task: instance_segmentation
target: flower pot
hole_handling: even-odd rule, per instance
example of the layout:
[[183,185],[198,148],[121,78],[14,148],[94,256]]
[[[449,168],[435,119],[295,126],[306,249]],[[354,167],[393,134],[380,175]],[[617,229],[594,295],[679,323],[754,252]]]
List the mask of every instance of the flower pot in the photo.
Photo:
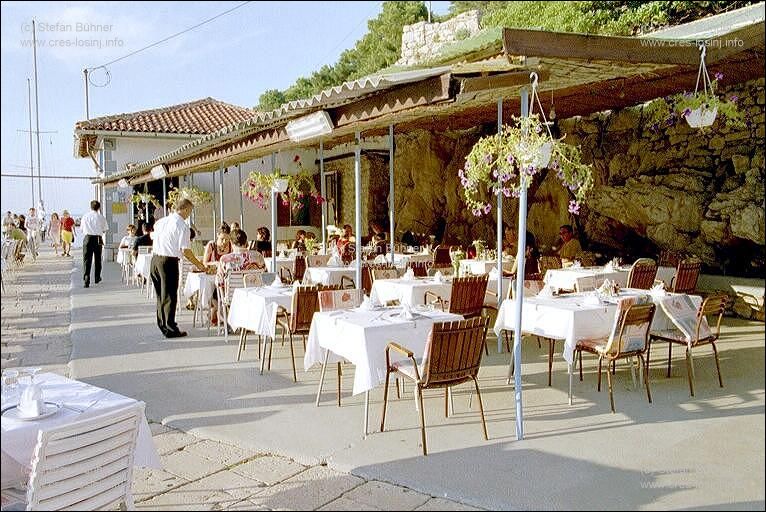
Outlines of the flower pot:
[[286,192],[289,183],[287,179],[275,179],[272,188],[273,191],[278,193],[282,193]]
[[546,168],[550,161],[552,153],[553,148],[552,143],[549,142],[542,145],[540,149],[540,152],[535,161],[535,166],[539,169]]
[[690,127],[695,128],[700,128],[710,126],[715,121],[717,113],[717,107],[715,107],[711,110],[707,110],[700,108],[692,110],[685,118]]

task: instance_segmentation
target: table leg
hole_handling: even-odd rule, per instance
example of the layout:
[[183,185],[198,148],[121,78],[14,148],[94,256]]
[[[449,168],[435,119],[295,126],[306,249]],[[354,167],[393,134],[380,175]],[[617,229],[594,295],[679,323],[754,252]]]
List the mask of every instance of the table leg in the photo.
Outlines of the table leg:
[[364,419],[364,424],[363,426],[364,430],[363,434],[363,438],[366,438],[368,432],[369,410],[369,390],[365,392],[365,396]]
[[573,403],[572,396],[572,389],[573,369],[573,365],[572,363],[568,363],[568,370],[569,384],[568,399],[570,407]]
[[323,386],[325,375],[329,354],[329,350],[325,349],[325,354],[324,361],[322,366],[319,384],[316,400],[316,406],[319,407],[320,398]]
[[[263,357],[261,358],[260,373],[262,376],[263,372],[266,359],[266,348],[264,344],[264,346]],[[270,336],[265,337],[269,340],[269,344],[273,344],[274,337]]]

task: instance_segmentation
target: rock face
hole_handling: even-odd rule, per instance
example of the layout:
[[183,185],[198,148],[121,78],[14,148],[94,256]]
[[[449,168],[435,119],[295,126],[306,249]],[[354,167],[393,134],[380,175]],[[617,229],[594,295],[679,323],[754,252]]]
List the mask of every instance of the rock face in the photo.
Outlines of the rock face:
[[[692,129],[685,122],[653,132],[641,106],[561,121],[560,126],[568,143],[580,145],[585,161],[594,164],[595,187],[578,217],[567,213],[569,193],[550,172],[532,184],[529,194],[528,228],[537,238],[539,246],[557,245],[559,225],[574,224],[585,247],[607,253],[653,256],[661,249],[683,250],[698,255],[709,267],[735,275],[762,275],[764,260],[764,79],[741,84],[723,94],[739,96],[740,109],[746,113],[748,127],[728,129],[718,121],[706,132]],[[463,132],[414,131],[396,136],[395,158],[397,239],[404,230],[434,233],[445,223],[445,240],[466,245],[475,239],[495,240],[496,207],[490,216],[476,218],[466,209],[457,173],[469,151],[482,133],[481,128]],[[518,201],[505,199],[503,221],[516,228]],[[387,205],[387,184],[384,180],[374,198],[376,204]],[[388,177],[386,158],[373,168],[373,174]],[[342,161],[345,167],[353,188],[353,159]],[[343,208],[353,219],[353,209],[347,210],[345,186]],[[385,205],[372,215],[385,218]]]

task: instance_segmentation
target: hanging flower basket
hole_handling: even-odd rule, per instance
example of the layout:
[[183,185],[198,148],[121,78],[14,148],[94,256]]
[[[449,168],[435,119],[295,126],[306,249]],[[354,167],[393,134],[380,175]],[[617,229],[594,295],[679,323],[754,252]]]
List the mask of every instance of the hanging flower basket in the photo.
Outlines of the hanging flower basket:
[[170,207],[174,207],[176,203],[182,199],[189,199],[195,206],[209,204],[213,202],[213,197],[211,193],[203,190],[195,186],[189,186],[187,187],[173,188],[168,194],[167,203]]
[[714,107],[710,110],[700,107],[689,112],[684,118],[691,128],[703,128],[712,125],[716,118],[717,114],[718,108]]
[[137,204],[143,203],[148,204],[152,202],[156,201],[156,197],[152,194],[148,193],[134,193],[131,198],[132,203]]
[[545,168],[555,171],[558,178],[574,197],[569,206],[569,211],[577,215],[581,204],[593,186],[592,167],[581,162],[581,152],[577,147],[565,144],[559,140],[552,140],[536,113],[528,117],[514,118],[514,125],[504,127],[500,133],[480,139],[474,146],[466,158],[464,169],[458,171],[467,205],[475,216],[490,214],[492,206],[491,196],[519,197],[522,187],[529,187],[534,176]]
[[256,171],[252,171],[241,187],[243,195],[255,203],[259,208],[266,209],[269,205],[269,199],[273,192],[279,193],[284,204],[290,204],[294,210],[302,207],[304,198],[313,198],[319,206],[326,200],[317,192],[314,182],[314,176],[311,172],[304,170],[300,162],[300,158],[297,154],[292,160],[298,164],[299,172],[295,175],[283,175],[280,169],[276,168],[272,174],[264,174]]

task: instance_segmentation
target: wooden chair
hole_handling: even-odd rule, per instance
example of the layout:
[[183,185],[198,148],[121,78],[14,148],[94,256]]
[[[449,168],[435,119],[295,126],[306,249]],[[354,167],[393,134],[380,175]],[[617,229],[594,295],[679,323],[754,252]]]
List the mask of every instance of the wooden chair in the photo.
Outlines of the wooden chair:
[[[407,263],[406,268],[411,268],[415,277],[426,277],[429,271],[433,268],[448,268],[444,266],[437,267],[431,262],[413,262],[411,261]],[[452,268],[450,264],[449,268]]]
[[[280,306],[277,313],[277,323],[282,329],[282,336],[283,340],[286,332],[289,337],[292,366],[294,382],[297,382],[297,378],[293,340],[293,335],[299,335],[303,336],[304,348],[305,351],[305,337],[309,332],[313,316],[315,312],[319,311],[319,304],[318,293],[320,289],[318,286],[305,286],[301,285],[296,288],[292,297],[292,313],[290,313],[284,308]],[[270,371],[271,355],[273,344],[273,339],[269,346],[268,365]]]
[[557,269],[562,269],[562,261],[560,257],[556,255],[547,255],[545,256],[540,256],[538,260],[539,273],[544,277],[548,270]]
[[631,267],[627,281],[627,288],[642,289],[650,289],[654,284],[657,272],[657,266],[654,260],[647,258],[638,258]]
[[[348,309],[359,307],[364,299],[363,291],[358,288],[353,290],[325,290],[318,292],[319,302],[319,311],[321,312]],[[316,401],[316,406],[319,406],[329,354],[329,350],[325,349],[325,355],[322,367]],[[340,360],[337,364],[337,403],[340,408],[341,405],[342,366]]]
[[306,270],[307,265],[306,261],[306,257],[301,255],[296,255],[294,261],[292,270],[292,274],[293,280],[302,281]]
[[280,279],[283,283],[291,283],[294,281],[293,274],[292,270],[288,268],[284,267],[279,267],[278,272]]
[[343,289],[355,289],[356,285],[354,279],[346,275],[342,275],[340,281],[340,288]]
[[[374,281],[373,273],[377,271],[388,271],[392,270],[396,273],[394,278],[398,277],[398,272],[393,264],[385,264],[373,264],[363,265],[362,270],[362,288],[368,296],[371,292],[372,285]],[[390,277],[385,277],[384,279],[392,278]]]
[[228,341],[228,328],[227,323],[228,313],[232,300],[235,289],[248,287],[250,283],[256,283],[260,282],[262,287],[262,281],[260,276],[262,270],[239,270],[227,272],[224,280],[223,287],[217,287],[219,312],[218,313],[219,322],[223,320],[223,330],[226,344]]
[[[686,359],[687,373],[690,395],[694,398],[694,375],[692,353],[693,347],[710,344],[714,354],[719,385],[722,389],[723,386],[718,353],[716,345],[720,335],[720,325],[730,298],[726,295],[711,295],[703,301],[696,313],[696,319],[693,332],[685,333],[679,330],[655,331],[650,332],[650,345],[647,351],[647,362],[649,358],[650,350],[652,342],[668,342],[668,357],[667,378],[671,375],[672,348],[674,344],[686,346]],[[715,330],[711,331],[707,325],[707,316],[716,317]]]
[[439,245],[434,248],[433,267],[445,267],[450,266],[451,268],[452,263],[450,253],[450,247],[445,245]]
[[[484,438],[488,441],[488,436],[481,397],[477,379],[488,322],[486,318],[474,318],[467,320],[452,322],[435,323],[429,336],[422,360],[416,359],[412,351],[394,342],[389,342],[386,348],[386,374],[381,425],[381,432],[385,431],[385,421],[388,397],[389,377],[392,372],[412,380],[416,386],[416,395],[419,405],[420,420],[423,455],[427,455],[427,449],[423,401],[423,390],[434,388],[445,388],[445,416],[449,416],[448,397],[449,387],[473,380],[478,399],[482,423]],[[391,361],[391,350],[408,359],[398,361]]]
[[373,285],[376,280],[381,279],[397,279],[399,276],[398,271],[392,267],[390,268],[373,269],[371,272]]
[[39,432],[25,497],[13,504],[5,502],[14,496],[13,490],[2,490],[4,510],[115,510],[119,507],[133,511],[132,484],[132,475],[138,431],[143,417],[144,403],[138,403],[106,413]]
[[[601,381],[602,363],[605,359],[607,363],[607,373],[611,411],[615,412],[613,393],[612,373],[608,369],[610,364],[620,359],[629,358],[636,356],[643,366],[644,382],[649,403],[652,403],[649,382],[648,363],[644,356],[648,353],[649,341],[649,330],[655,311],[656,306],[652,303],[648,297],[627,297],[619,300],[611,334],[608,338],[577,340],[575,352],[579,359],[580,369],[580,380],[582,380],[582,351],[598,355],[598,381],[597,390],[601,391]],[[631,360],[631,372],[635,371]]]
[[697,282],[701,268],[702,262],[696,258],[689,258],[679,262],[675,276],[671,279],[671,292],[688,294],[693,293],[696,289]]
[[444,311],[446,306],[450,313],[460,314],[465,318],[471,318],[480,316],[484,307],[484,301],[488,279],[488,274],[478,276],[472,276],[453,279],[451,297],[449,301],[444,300],[443,298],[429,290],[425,292],[425,302],[438,303]]

